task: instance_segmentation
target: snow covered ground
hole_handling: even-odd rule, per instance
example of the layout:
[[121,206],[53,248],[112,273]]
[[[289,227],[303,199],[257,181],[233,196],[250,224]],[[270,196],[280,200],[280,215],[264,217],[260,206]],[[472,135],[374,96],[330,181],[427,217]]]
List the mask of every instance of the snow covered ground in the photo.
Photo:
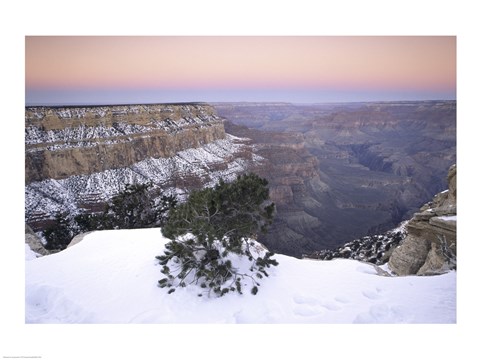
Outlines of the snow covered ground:
[[163,238],[159,229],[97,231],[89,234],[79,243],[57,254],[35,258],[26,246],[25,323],[90,323],[95,324],[158,323],[246,323],[255,324],[278,323],[318,324],[351,323],[456,323],[456,272],[430,277],[398,277],[380,276],[372,265],[353,260],[339,259],[331,261],[301,260],[281,255],[275,255],[280,265],[269,270],[270,277],[262,280],[257,296],[248,293],[244,295],[229,294],[221,298],[198,297],[198,288],[183,288],[170,295],[157,286],[157,281],[162,277],[155,256],[162,254],[167,239]]

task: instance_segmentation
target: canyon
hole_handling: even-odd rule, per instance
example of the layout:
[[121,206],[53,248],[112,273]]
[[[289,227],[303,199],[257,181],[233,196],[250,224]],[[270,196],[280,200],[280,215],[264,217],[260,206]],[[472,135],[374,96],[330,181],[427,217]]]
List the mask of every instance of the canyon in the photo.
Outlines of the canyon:
[[281,252],[288,251],[298,257],[322,249],[331,249],[359,237],[383,233],[395,227],[403,221],[408,219],[435,194],[447,188],[446,174],[450,166],[456,162],[456,101],[424,101],[417,102],[352,103],[346,104],[295,104],[281,103],[257,104],[253,103],[215,104],[218,114],[228,120],[225,125],[226,131],[232,134],[253,139],[256,153],[266,159],[265,166],[260,172],[270,181],[272,199],[276,202],[278,214],[274,228],[262,241],[268,246]]
[[213,108],[195,104],[159,105],[94,106],[88,107],[28,107],[25,114],[26,182],[39,181],[46,179],[62,179],[74,175],[84,175],[128,166],[150,157],[157,158],[169,158],[179,151],[200,146],[225,137],[222,121],[214,112]]
[[230,180],[250,169],[263,160],[250,152],[249,139],[241,139],[225,133],[222,119],[217,116],[214,109],[206,104],[186,104],[131,105],[68,107],[26,107],[25,125],[25,221],[36,232],[40,232],[53,224],[56,215],[61,214],[71,220],[76,214],[102,211],[107,201],[123,190],[127,184],[141,184],[152,183],[155,191],[175,195],[182,199],[192,190],[214,185],[220,178]]
[[37,233],[52,223],[55,214],[99,211],[107,200],[123,189],[125,184],[151,182],[164,191],[184,198],[191,190],[213,185],[220,177],[229,180],[242,173],[255,172],[269,181],[271,199],[275,202],[277,211],[274,223],[268,234],[258,238],[272,251],[298,257],[324,249],[332,249],[356,238],[389,230],[418,211],[419,207],[448,186],[444,177],[450,166],[456,162],[456,101],[327,104],[249,103],[204,103],[47,107],[27,107],[25,114],[25,222]]

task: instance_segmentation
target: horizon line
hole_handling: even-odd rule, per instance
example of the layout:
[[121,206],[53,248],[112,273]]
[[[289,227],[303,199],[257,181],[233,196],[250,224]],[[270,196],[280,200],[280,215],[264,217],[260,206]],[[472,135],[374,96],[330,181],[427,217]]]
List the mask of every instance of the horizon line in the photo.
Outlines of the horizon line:
[[166,102],[133,102],[105,103],[101,102],[97,103],[81,103],[83,102],[75,103],[70,102],[60,103],[26,103],[24,108],[33,107],[96,107],[109,106],[158,105],[198,105],[205,104],[209,105],[218,104],[277,104],[300,105],[320,105],[343,104],[354,104],[385,103],[398,103],[431,102],[456,102],[456,99],[432,99],[408,100],[402,99],[404,100],[377,100],[355,101],[348,100],[342,101],[306,102],[273,101],[194,101],[182,101],[174,102],[170,101]]

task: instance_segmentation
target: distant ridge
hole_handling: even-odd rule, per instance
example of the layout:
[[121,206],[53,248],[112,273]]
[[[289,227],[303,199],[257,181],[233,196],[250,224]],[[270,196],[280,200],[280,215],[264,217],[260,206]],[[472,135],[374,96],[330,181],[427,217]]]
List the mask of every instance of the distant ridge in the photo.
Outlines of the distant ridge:
[[277,101],[195,101],[173,102],[163,102],[117,103],[100,103],[96,104],[80,103],[77,104],[73,103],[30,103],[25,105],[25,108],[39,107],[62,108],[87,107],[99,107],[122,106],[141,106],[164,105],[204,105],[208,104],[213,106],[229,104],[235,104],[236,106],[257,104],[268,105],[283,105],[288,106],[317,105],[315,106],[324,105],[326,106],[344,104],[367,105],[373,105],[380,104],[384,105],[389,104],[399,104],[404,105],[408,104],[429,103],[456,103],[455,99],[434,99],[430,100],[400,100],[378,101],[340,101],[318,102],[299,102]]
[[103,107],[126,106],[153,106],[157,105],[164,106],[170,106],[174,105],[178,106],[187,105],[191,106],[198,105],[208,105],[208,102],[170,102],[166,103],[129,103],[107,104],[81,104],[83,103],[75,104],[29,104],[25,105],[25,109],[32,108],[72,108],[85,107],[94,108]]
[[338,101],[316,102],[297,102],[275,101],[217,101],[209,102],[207,103],[216,106],[230,104],[238,106],[259,104],[268,105],[302,106],[306,105],[319,106],[326,105],[324,106],[353,105],[387,105],[389,104],[394,105],[396,104],[403,105],[425,103],[425,104],[444,103],[456,103],[456,99],[431,99],[429,100],[402,100],[362,101]]

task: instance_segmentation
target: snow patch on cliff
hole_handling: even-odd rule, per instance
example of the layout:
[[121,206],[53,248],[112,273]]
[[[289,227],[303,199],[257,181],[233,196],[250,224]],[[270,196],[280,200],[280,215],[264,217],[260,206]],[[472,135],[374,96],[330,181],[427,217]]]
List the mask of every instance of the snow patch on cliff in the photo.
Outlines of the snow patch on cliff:
[[141,161],[129,167],[108,170],[88,175],[77,175],[59,180],[50,179],[31,183],[25,187],[25,215],[27,221],[38,216],[63,212],[75,214],[82,203],[97,203],[106,201],[124,189],[125,185],[134,183],[141,184],[151,182],[165,191],[172,193],[183,194],[188,190],[181,184],[195,177],[207,186],[213,186],[222,178],[227,181],[232,180],[240,173],[247,171],[251,165],[262,163],[263,158],[257,155],[250,158],[239,155],[247,149],[246,139],[242,139],[226,134],[226,138],[212,142],[201,147],[184,150],[169,158],[149,158]]

